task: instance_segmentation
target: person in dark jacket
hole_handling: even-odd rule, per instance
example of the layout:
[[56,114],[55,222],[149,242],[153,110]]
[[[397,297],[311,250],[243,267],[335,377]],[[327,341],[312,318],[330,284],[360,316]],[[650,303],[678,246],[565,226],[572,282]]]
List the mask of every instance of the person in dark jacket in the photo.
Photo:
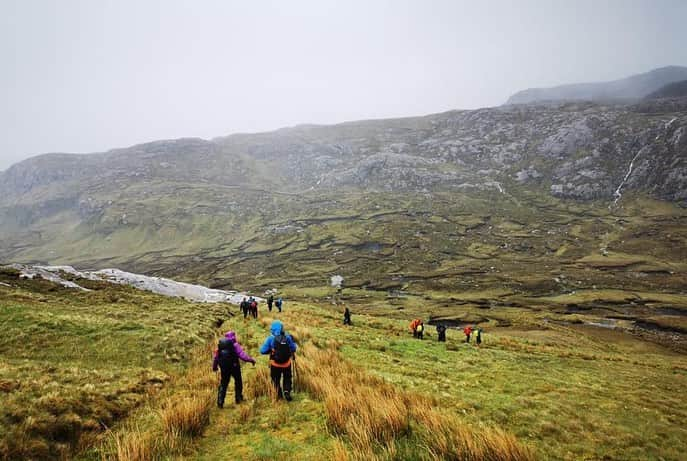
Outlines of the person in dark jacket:
[[352,325],[351,320],[351,313],[349,308],[347,307],[345,307],[343,323],[345,325]]
[[447,330],[446,326],[442,324],[437,324],[436,329],[438,336],[438,341],[441,342],[445,342],[446,340],[446,330]]
[[292,386],[292,359],[297,349],[297,344],[294,342],[292,337],[285,332],[282,322],[275,320],[270,327],[271,335],[267,337],[265,341],[260,348],[260,353],[264,355],[270,354],[270,370],[271,378],[277,392],[277,398],[285,398],[288,402],[292,400],[291,394]]
[[248,311],[248,302],[245,296],[240,304],[240,308],[243,313],[244,320],[246,317],[247,319]]
[[213,357],[213,373],[219,369],[221,373],[220,384],[218,389],[217,406],[223,409],[227,389],[231,377],[234,377],[235,387],[235,403],[240,403],[243,399],[242,391],[243,387],[241,371],[239,359],[245,362],[249,362],[255,365],[255,360],[245,352],[236,339],[236,334],[232,331],[228,331],[220,341],[218,347],[215,351]]
[[267,299],[267,303],[269,312],[273,311],[272,310],[273,304],[274,302],[274,298],[272,294],[270,294]]
[[283,300],[280,296],[276,301],[275,305],[280,313],[282,312]]
[[416,338],[421,340],[423,339],[424,329],[424,325],[422,321],[420,321],[420,322],[416,327]]

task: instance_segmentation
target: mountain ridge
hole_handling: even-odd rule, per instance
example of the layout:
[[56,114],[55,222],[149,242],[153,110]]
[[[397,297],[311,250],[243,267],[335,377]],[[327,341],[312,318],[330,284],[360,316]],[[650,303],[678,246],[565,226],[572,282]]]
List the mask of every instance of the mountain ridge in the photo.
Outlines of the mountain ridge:
[[510,96],[505,104],[525,104],[549,101],[569,101],[582,100],[602,102],[617,101],[631,101],[640,99],[668,84],[678,81],[687,79],[687,67],[681,66],[666,66],[643,73],[615,80],[600,82],[592,82],[565,84],[551,87],[531,88],[520,91]]

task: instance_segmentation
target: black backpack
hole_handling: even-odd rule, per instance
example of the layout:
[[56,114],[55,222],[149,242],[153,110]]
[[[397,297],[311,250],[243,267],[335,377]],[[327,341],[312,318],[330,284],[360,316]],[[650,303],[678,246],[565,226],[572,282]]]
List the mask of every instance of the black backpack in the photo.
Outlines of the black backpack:
[[284,364],[288,362],[291,357],[291,349],[286,335],[280,335],[274,337],[273,343],[272,356],[272,360],[278,364]]
[[234,345],[234,341],[230,340],[226,338],[219,339],[218,348],[218,363],[221,368],[225,368],[233,366],[238,364],[238,356],[235,350]]

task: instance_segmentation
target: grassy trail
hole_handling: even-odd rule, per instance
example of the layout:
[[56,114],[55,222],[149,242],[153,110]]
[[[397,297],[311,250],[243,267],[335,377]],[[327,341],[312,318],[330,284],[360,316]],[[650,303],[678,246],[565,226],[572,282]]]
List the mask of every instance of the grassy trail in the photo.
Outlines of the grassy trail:
[[[288,311],[280,315],[290,332],[323,350],[338,350],[343,358],[363,369],[366,376],[382,378],[406,395],[416,395],[429,406],[450,414],[477,431],[500,427],[515,434],[520,440],[536,449],[538,459],[680,459],[685,450],[687,407],[681,397],[687,387],[687,361],[685,357],[619,333],[599,329],[553,326],[544,330],[521,331],[514,329],[488,331],[482,349],[462,344],[462,333],[450,329],[447,344],[437,343],[432,331],[425,341],[414,340],[406,331],[405,322],[370,316],[354,316],[354,328],[341,326],[340,314],[329,307],[290,304]],[[339,438],[328,434],[327,410],[321,401],[301,392],[291,404],[273,403],[265,397],[240,406],[213,411],[211,424],[192,459],[220,459],[228,453],[240,453],[243,459],[266,459],[277,453],[284,459],[323,459],[323,453],[350,453],[355,451],[349,434]],[[237,320],[230,322],[252,354],[265,337],[270,319],[261,318],[260,322]],[[264,357],[256,369],[244,368],[247,395],[255,375],[266,362]],[[401,459],[396,455],[386,453],[387,459]],[[426,452],[424,458],[416,452],[418,459],[432,459]]]

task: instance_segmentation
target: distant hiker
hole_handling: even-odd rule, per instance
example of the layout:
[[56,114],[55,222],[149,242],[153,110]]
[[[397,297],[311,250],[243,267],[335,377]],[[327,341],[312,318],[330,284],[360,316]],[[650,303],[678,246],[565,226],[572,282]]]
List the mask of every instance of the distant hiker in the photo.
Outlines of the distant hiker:
[[269,312],[273,311],[272,310],[274,299],[272,294],[270,294],[267,299],[267,303]]
[[441,342],[445,342],[446,340],[446,332],[447,328],[444,324],[439,324],[436,326],[436,330],[438,335],[438,341]]
[[352,325],[351,320],[351,313],[348,307],[346,307],[344,313],[343,325]]
[[250,303],[250,310],[251,316],[255,319],[257,319],[258,315],[258,301],[253,298],[251,302]]
[[276,301],[275,306],[277,307],[278,311],[278,312],[282,312],[283,301],[281,297],[279,297]]
[[248,302],[245,296],[240,304],[240,308],[243,313],[244,320],[247,317],[248,313]]
[[424,325],[422,321],[420,321],[420,322],[416,327],[416,337],[421,340],[423,339],[424,327]]
[[472,331],[472,327],[469,325],[467,325],[463,330],[464,333],[466,337],[466,343],[468,343],[470,342],[470,338]]
[[476,332],[476,338],[475,336],[476,345],[478,346],[480,345],[482,341],[482,336],[481,338],[482,333],[482,329],[481,327],[477,327]]
[[410,329],[413,334],[413,337],[417,337],[417,327],[421,322],[421,320],[419,319],[414,319],[410,324]]
[[235,387],[235,401],[238,405],[243,399],[242,392],[243,388],[240,364],[239,359],[245,362],[249,362],[255,365],[255,360],[246,353],[236,339],[236,334],[232,331],[228,331],[223,338],[219,340],[218,347],[214,352],[212,369],[215,373],[219,367],[221,373],[220,384],[218,389],[217,404],[218,408],[223,408],[227,389],[231,377],[234,377]]
[[[275,320],[270,327],[271,334],[265,341],[260,348],[260,353],[264,355],[270,354],[270,372],[272,381],[277,391],[277,398],[284,398],[288,401],[292,400],[291,394],[292,384],[292,358],[298,347],[290,335],[286,334],[282,322]],[[281,382],[283,376],[283,387]]]

